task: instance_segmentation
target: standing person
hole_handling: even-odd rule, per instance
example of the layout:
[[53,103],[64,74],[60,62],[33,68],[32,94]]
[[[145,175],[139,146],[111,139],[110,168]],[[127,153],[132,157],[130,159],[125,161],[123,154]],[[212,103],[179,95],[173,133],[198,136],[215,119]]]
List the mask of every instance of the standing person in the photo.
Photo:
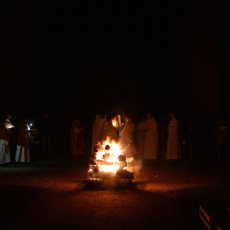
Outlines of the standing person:
[[158,155],[158,129],[156,120],[153,118],[151,113],[149,112],[146,113],[145,130],[145,135],[144,154],[144,159],[151,160],[156,160]]
[[179,128],[179,123],[176,117],[174,112],[170,112],[170,119],[171,117],[168,127],[168,136],[166,152],[166,159],[181,159],[181,154],[179,138],[178,134]]
[[123,125],[121,128],[119,139],[121,146],[123,150],[123,154],[127,156],[128,157],[136,157],[136,149],[134,139],[134,131],[135,125],[131,119],[126,113],[125,115],[123,115],[124,124]]
[[199,143],[199,138],[198,121],[199,120],[195,119],[188,124],[187,128],[186,133],[184,136],[182,143],[184,146],[186,150],[185,151],[185,159],[189,161],[187,162],[191,165],[195,165],[193,164],[197,163],[197,158]]
[[96,116],[93,123],[92,132],[92,139],[91,154],[94,154],[95,151],[94,150],[95,145],[99,142],[100,142],[101,138],[101,134],[104,121],[105,121],[104,116],[102,113],[98,115],[96,115]]
[[51,153],[52,149],[51,150],[52,143],[51,134],[52,128],[51,119],[50,121],[49,113],[46,111],[44,111],[43,114],[41,121],[39,130],[41,138],[41,152],[42,158],[49,158],[51,156],[52,152]]
[[81,123],[78,119],[74,119],[72,122],[71,127],[71,137],[72,155],[74,156],[83,155],[85,146],[84,143],[84,129]]
[[104,140],[105,142],[108,137],[111,141],[117,141],[118,137],[117,138],[117,134],[113,125],[112,124],[112,117],[109,115],[107,115],[103,124],[101,134],[101,139],[100,141],[102,144]]
[[138,122],[135,128],[135,136],[137,151],[137,156],[142,159],[144,154],[144,147],[145,137],[144,133],[145,129],[145,118],[143,117],[140,122]]
[[4,119],[4,124],[7,129],[10,129],[15,127],[12,123],[11,118],[12,120],[12,114],[9,112],[6,116],[5,121]]
[[9,144],[8,144],[9,146],[11,158],[11,161],[14,161],[16,148],[17,142],[16,131],[16,127],[13,125],[12,120],[12,113],[10,112],[9,111],[6,115],[4,122],[4,125],[7,130],[8,130],[9,136]]
[[19,125],[18,133],[17,146],[15,158],[16,163],[17,162],[30,162],[30,145],[31,139],[32,137],[30,133],[29,122],[30,121],[29,117],[25,117],[25,118]]
[[0,123],[0,164],[4,164],[9,163],[11,162],[10,151],[9,144],[10,138],[10,134],[9,129],[6,128],[3,120],[1,118]]
[[217,127],[216,128],[215,132],[216,140],[216,144],[218,152],[218,159],[219,163],[227,165],[228,163],[229,165],[230,156],[229,139],[230,135],[230,131],[226,121],[224,118],[221,118],[219,123]]

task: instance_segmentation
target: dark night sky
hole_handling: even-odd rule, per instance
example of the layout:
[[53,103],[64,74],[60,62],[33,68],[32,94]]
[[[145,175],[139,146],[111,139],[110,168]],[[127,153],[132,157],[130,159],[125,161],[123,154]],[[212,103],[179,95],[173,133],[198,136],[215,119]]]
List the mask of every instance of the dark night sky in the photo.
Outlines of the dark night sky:
[[17,111],[22,111],[17,104],[25,102],[26,111],[41,111],[48,108],[49,110],[69,117],[77,114],[81,117],[87,119],[86,114],[91,114],[92,118],[97,113],[103,111],[104,113],[125,111],[135,118],[140,118],[147,110],[151,110],[157,114],[164,113],[168,117],[169,110],[174,110],[184,114],[188,113],[190,100],[190,69],[189,32],[193,10],[191,6],[191,1],[175,0],[138,2],[128,1],[120,3],[113,1],[46,1],[13,0],[4,2],[5,6],[2,10],[3,35],[0,39],[1,45],[1,74],[7,81],[7,86],[13,93],[8,96],[9,101],[15,101],[15,95],[20,95],[18,88],[25,84],[21,95],[25,94],[25,98],[20,96],[21,101],[16,103]]
[[0,116],[5,108],[14,112],[15,121],[19,119],[26,112],[33,116],[41,115],[42,110],[48,110],[65,131],[62,132],[63,138],[69,130],[69,123],[76,115],[87,126],[88,134],[91,134],[91,125],[96,114],[101,112],[117,114],[123,112],[128,112],[136,123],[149,109],[153,111],[157,121],[163,121],[167,125],[170,109],[178,112],[180,120],[189,118],[193,109],[199,113],[204,111],[212,113],[224,105],[229,106],[229,58],[230,50],[229,39],[230,33],[228,23],[229,15],[227,11],[229,4],[227,0],[212,0],[207,4],[205,0],[199,1],[188,0],[144,1],[140,2],[128,1],[119,2],[115,1],[87,1],[9,0],[0,2],[0,24],[1,28],[0,45],[0,74],[1,78],[0,99]]
[[173,1],[137,3],[129,1],[118,4],[114,1],[105,2],[91,1],[87,2],[65,1],[33,1],[28,5],[29,13],[28,21],[29,41],[28,45],[29,53],[29,69],[30,89],[29,94],[33,95],[28,103],[37,107],[47,106],[58,110],[74,108],[78,111],[88,111],[95,113],[101,110],[106,111],[110,110],[123,109],[132,114],[143,113],[150,108],[155,110],[164,109],[184,103],[188,101],[188,69],[187,8],[182,1]]

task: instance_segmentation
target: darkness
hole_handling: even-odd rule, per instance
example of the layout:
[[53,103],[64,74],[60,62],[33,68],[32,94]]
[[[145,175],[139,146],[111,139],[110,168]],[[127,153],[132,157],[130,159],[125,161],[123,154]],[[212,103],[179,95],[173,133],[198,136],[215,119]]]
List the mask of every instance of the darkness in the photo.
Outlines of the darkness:
[[55,1],[55,3],[47,1],[33,1],[29,6],[29,72],[30,88],[29,95],[34,95],[29,100],[30,105],[35,104],[40,107],[44,105],[49,107],[68,110],[74,108],[83,115],[86,111],[95,114],[101,110],[106,113],[116,110],[123,110],[134,115],[145,113],[149,108],[157,110],[188,103],[188,69],[188,54],[186,14],[186,7],[183,2],[145,3],[140,4],[129,2],[118,4],[114,2],[100,3],[96,2],[78,3],[70,1]]
[[129,113],[135,123],[149,110],[153,112],[156,119],[164,124],[168,122],[170,110],[174,110],[181,121],[189,119],[192,112],[200,111],[215,112],[221,107],[225,106],[229,107],[229,56],[230,52],[229,37],[230,32],[227,23],[229,16],[226,10],[229,5],[226,0],[218,1],[214,0],[207,4],[203,1],[199,4],[192,1],[174,0],[145,2],[137,3],[130,1],[119,3],[112,1],[103,2],[93,1],[43,1],[14,0],[1,2],[1,23],[2,35],[0,39],[1,107],[3,111],[8,109],[14,112],[15,118],[19,120],[23,113],[29,113],[34,117],[39,116],[43,110],[49,110],[59,129],[66,128],[62,135],[69,131],[70,121],[77,116],[84,124],[90,136],[92,122],[96,114],[101,112],[108,114]]

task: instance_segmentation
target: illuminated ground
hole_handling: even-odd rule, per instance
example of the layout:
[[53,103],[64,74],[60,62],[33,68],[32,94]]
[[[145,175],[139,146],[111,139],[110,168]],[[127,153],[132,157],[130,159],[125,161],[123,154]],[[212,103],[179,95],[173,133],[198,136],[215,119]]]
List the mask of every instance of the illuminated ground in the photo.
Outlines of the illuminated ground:
[[200,201],[204,202],[215,209],[229,205],[230,197],[230,169],[225,167],[218,166],[200,167],[170,164],[164,163],[149,167],[142,167],[139,173],[135,172],[135,177],[132,183],[111,183],[107,184],[103,183],[86,183],[86,170],[85,163],[80,162],[76,159],[72,160],[54,160],[40,161],[28,163],[12,163],[0,166],[0,200],[1,230],[7,230],[12,229],[16,230],[27,229],[41,230],[52,229],[129,229],[155,229],[159,230],[168,229],[206,229],[198,217],[199,205]]

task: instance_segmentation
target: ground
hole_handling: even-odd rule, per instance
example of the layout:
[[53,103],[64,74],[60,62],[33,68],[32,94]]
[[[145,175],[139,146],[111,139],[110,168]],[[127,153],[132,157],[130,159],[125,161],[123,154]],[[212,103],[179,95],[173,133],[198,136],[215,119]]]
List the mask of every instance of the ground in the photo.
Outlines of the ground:
[[11,163],[0,166],[0,198],[1,230],[20,230],[29,229],[38,230],[63,229],[67,230],[72,229],[145,229],[169,230],[190,229],[206,229],[199,217],[199,207],[201,201],[207,207],[207,211],[211,214],[229,207],[230,202],[230,168],[221,166],[189,166],[184,164],[161,162],[151,166],[143,166],[135,168],[134,178],[132,182],[91,182],[87,181],[87,163],[80,159],[65,159],[61,157],[57,159],[41,160],[28,163]]

